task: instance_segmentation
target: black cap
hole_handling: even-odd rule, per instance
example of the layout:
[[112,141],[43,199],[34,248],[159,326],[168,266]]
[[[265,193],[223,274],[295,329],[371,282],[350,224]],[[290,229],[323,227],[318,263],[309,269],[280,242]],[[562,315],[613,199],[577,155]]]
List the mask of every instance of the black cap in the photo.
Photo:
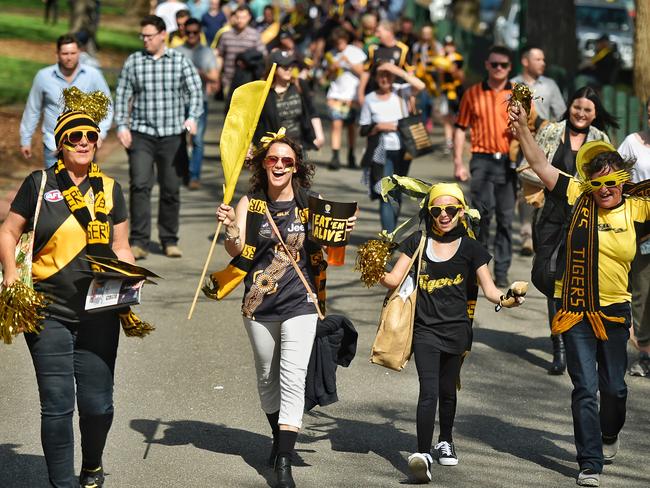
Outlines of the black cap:
[[601,36],[597,38],[597,41],[605,41],[609,42],[610,39],[609,38],[608,34],[605,33],[601,35]]
[[283,67],[287,67],[292,65],[297,64],[297,60],[293,54],[287,51],[275,50],[271,52],[269,58],[269,62],[271,65],[275,63],[279,66]]

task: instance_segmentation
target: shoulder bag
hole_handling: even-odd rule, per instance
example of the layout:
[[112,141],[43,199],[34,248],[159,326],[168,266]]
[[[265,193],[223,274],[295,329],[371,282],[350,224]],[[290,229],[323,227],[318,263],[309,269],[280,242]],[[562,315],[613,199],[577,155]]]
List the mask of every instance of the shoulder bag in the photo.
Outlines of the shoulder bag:
[[406,113],[403,106],[408,103],[401,95],[402,90],[400,90],[399,100],[403,118],[398,120],[398,130],[401,140],[406,152],[414,158],[434,152],[434,147],[430,137],[422,121],[422,117],[420,113],[410,113]]
[[[16,268],[19,280],[31,288],[33,288],[32,269],[32,262],[35,230],[39,216],[42,202],[45,185],[47,178],[45,170],[42,170],[40,187],[35,210],[32,229],[22,234],[16,246],[15,253]],[[3,279],[3,275],[0,271],[0,283]]]
[[[423,232],[418,248],[411,258],[408,269],[398,286],[386,295],[382,309],[375,339],[372,346],[370,361],[371,363],[380,365],[399,372],[405,367],[411,356],[415,310],[418,287],[418,280],[424,247],[426,242],[426,234]],[[417,260],[414,288],[408,295],[404,295],[402,288],[408,277],[413,266]]]

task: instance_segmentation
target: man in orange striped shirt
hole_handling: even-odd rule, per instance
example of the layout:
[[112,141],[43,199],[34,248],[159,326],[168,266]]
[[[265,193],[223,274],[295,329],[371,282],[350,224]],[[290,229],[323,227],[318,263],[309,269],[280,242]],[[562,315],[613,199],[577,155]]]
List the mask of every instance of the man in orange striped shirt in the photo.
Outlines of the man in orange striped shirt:
[[[511,136],[508,130],[507,106],[511,91],[509,76],[511,69],[512,54],[506,47],[494,46],[490,48],[485,66],[488,77],[482,82],[471,86],[462,97],[454,135],[454,156],[455,177],[461,181],[467,181],[471,174],[470,188],[472,203],[481,213],[481,218],[478,238],[487,249],[489,240],[489,228],[492,215],[495,214],[497,227],[494,243],[494,273],[497,286],[506,288],[509,284],[507,274],[512,259],[512,223],[514,212],[516,188],[516,172],[510,165],[508,153]],[[462,157],[468,127],[471,133],[471,147],[472,157],[469,164],[469,174]]]

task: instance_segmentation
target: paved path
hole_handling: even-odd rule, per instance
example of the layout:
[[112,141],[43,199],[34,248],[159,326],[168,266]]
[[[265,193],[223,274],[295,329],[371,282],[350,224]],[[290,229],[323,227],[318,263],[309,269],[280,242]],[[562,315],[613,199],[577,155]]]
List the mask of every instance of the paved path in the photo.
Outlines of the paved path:
[[[105,455],[106,487],[227,488],[270,486],[274,477],[265,463],[270,445],[268,424],[259,407],[252,356],[239,313],[241,289],[219,304],[201,297],[192,322],[185,319],[215,226],[214,209],[219,199],[222,180],[217,158],[217,117],[213,113],[205,167],[205,184],[199,192],[182,192],[181,246],[186,257],[173,261],[155,252],[143,263],[165,277],[158,286],[147,286],[140,314],[157,325],[157,331],[145,340],[122,338],[116,373],[116,415]],[[496,313],[485,299],[478,305],[473,352],[464,367],[454,436],[461,464],[454,468],[433,466],[433,487],[548,487],[573,486],[576,469],[570,409],[570,383],[567,376],[552,377],[545,374],[550,358],[544,299],[533,290],[523,308]],[[300,461],[293,473],[300,487],[397,487],[406,482],[406,457],[416,448],[415,415],[418,386],[413,363],[403,373],[395,373],[367,363],[383,293],[380,289],[364,289],[352,269],[355,247],[379,230],[376,204],[368,201],[358,171],[330,172],[319,162],[315,188],[327,198],[360,201],[360,221],[344,267],[330,270],[328,279],[329,311],[348,313],[359,331],[358,355],[349,369],[338,370],[339,403],[308,413],[297,446]],[[0,345],[0,488],[33,488],[47,485],[39,435],[39,404],[33,370],[23,339],[10,346]],[[650,468],[646,459],[650,448],[650,380],[629,377],[628,421],[621,436],[622,449],[614,465],[606,467],[602,487],[643,488],[650,486]],[[437,156],[416,160],[411,175],[428,180],[452,178],[450,160]],[[128,189],[126,158],[119,150],[102,166]],[[515,256],[510,278],[527,279],[531,259]],[[209,269],[214,270],[227,262],[225,251],[219,248]],[[416,207],[408,202],[404,214],[411,215]],[[244,174],[238,190],[246,187]]]

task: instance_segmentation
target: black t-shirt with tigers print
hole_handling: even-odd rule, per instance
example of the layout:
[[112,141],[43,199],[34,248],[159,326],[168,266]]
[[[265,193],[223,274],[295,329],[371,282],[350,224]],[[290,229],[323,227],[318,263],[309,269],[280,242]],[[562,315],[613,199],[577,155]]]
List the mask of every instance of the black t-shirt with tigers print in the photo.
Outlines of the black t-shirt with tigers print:
[[[491,256],[481,244],[467,236],[463,236],[456,252],[449,260],[439,261],[432,252],[432,239],[428,237],[423,256],[418,282],[418,293],[416,303],[414,331],[414,342],[431,344],[441,351],[453,354],[461,354],[471,347],[471,323],[467,311],[468,286],[475,286],[477,269],[491,260]],[[416,252],[420,241],[421,232],[417,231],[400,244],[400,250],[410,257]],[[413,267],[412,274],[416,273]]]

